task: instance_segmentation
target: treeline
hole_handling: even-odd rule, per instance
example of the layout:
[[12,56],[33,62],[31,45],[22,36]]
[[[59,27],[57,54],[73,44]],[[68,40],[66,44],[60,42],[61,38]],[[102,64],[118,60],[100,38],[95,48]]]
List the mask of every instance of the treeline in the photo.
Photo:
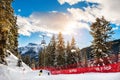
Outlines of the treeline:
[[57,38],[54,34],[52,37],[49,44],[47,46],[43,46],[43,50],[39,52],[38,61],[37,61],[33,59],[31,59],[29,55],[23,56],[22,57],[23,62],[25,62],[25,63],[33,68],[34,67],[40,67],[49,66],[53,67],[62,66],[73,64],[75,64],[79,62],[80,62],[81,57],[80,56],[80,50],[78,46],[76,46],[76,43],[74,38],[73,36],[70,42],[68,40],[66,45],[66,43],[65,43],[62,33],[60,32],[57,36]]
[[68,41],[66,46],[62,33],[59,33],[56,39],[55,35],[53,35],[51,39],[49,44],[47,45],[49,46],[44,47],[43,52],[42,50],[39,54],[39,66],[52,66],[54,67],[59,66],[63,66],[71,64],[74,64],[80,61],[80,50],[76,44],[74,37],[73,36],[71,42]]
[[78,67],[97,66],[101,66],[111,64],[113,62],[110,57],[111,57],[110,55],[112,52],[111,45],[113,44],[109,42],[111,40],[112,36],[114,33],[111,26],[109,21],[105,20],[103,16],[102,18],[96,18],[96,22],[92,23],[90,27],[91,29],[90,34],[92,35],[93,39],[91,47],[91,51],[89,55],[90,58],[88,58],[88,53],[84,52],[81,52],[79,48],[76,45],[76,43],[74,37],[72,37],[72,40],[67,42],[67,46],[65,43],[62,33],[59,33],[56,38],[55,35],[53,35],[48,46],[44,46],[44,48],[39,54],[39,58],[38,62],[34,63],[32,61],[32,65],[33,63],[35,68],[35,65],[39,67],[40,66],[48,66],[55,67],[59,66],[59,67],[72,64],[76,64],[80,62],[82,63],[76,67]]

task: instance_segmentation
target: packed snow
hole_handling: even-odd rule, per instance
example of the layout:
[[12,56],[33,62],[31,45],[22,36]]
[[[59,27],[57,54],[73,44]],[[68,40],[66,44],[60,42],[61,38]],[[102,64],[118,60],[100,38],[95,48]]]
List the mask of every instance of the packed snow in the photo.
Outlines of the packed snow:
[[92,73],[76,74],[65,74],[51,75],[52,74],[48,75],[48,72],[50,71],[44,70],[43,71],[43,72],[41,76],[39,76],[39,70],[34,70],[34,71],[29,68],[26,64],[22,63],[23,65],[22,67],[18,67],[16,66],[17,64],[17,59],[18,61],[17,57],[16,57],[11,53],[12,54],[8,57],[6,59],[8,63],[8,66],[0,64],[0,80],[120,80],[120,73]]

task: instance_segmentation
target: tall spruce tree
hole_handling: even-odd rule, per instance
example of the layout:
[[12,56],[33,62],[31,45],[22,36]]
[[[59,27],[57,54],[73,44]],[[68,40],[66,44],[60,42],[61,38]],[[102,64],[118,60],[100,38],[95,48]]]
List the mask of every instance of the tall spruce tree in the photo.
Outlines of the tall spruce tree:
[[46,50],[48,49],[46,48],[45,48],[38,54],[40,55],[39,58],[39,64],[40,66],[44,66],[44,67],[48,65],[48,55]]
[[90,26],[91,30],[90,32],[93,37],[92,48],[93,49],[92,52],[93,55],[95,60],[94,63],[96,66],[99,65],[105,65],[103,64],[107,65],[109,63],[107,59],[108,55],[108,54],[110,51],[110,43],[107,42],[111,39],[113,33],[112,28],[110,25],[110,22],[106,21],[103,16],[102,18],[98,18],[97,17],[96,22],[92,23],[91,28]]
[[39,66],[43,66],[43,64],[44,60],[43,62],[44,58],[43,51],[41,51],[39,52],[39,56],[38,60],[39,58],[38,62]]
[[65,60],[67,64],[67,65],[71,64],[71,47],[69,41],[67,43],[66,50],[66,54],[65,52],[66,56],[66,60]]
[[55,60],[55,55],[56,57],[55,53],[56,49],[56,44],[55,35],[53,35],[47,49],[48,54],[48,58],[49,64],[48,66],[54,66]]
[[18,58],[17,65],[18,67],[22,67],[22,58],[20,54],[19,53]]
[[56,56],[55,60],[56,58],[55,62],[56,60],[55,65],[57,66],[61,66],[65,65],[65,45],[63,36],[61,32],[58,34],[56,46]]
[[[77,67],[81,67],[81,52],[79,47],[76,47],[76,53],[77,59],[76,57],[77,61],[76,59],[77,63]],[[87,59],[86,58],[86,60],[87,60]]]
[[6,0],[8,1],[4,0],[0,0],[0,56],[1,60],[3,57],[6,53],[6,51],[7,49],[11,51],[12,48],[14,52],[15,51],[14,53],[18,53],[17,48],[18,44],[17,40],[18,34],[17,29],[18,31],[16,23],[16,17],[14,16],[14,12],[11,6],[11,4],[13,0]]
[[27,56],[22,56],[22,58],[23,62],[27,64],[29,67],[31,64],[31,62],[30,55],[25,55]]
[[71,57],[71,62],[72,64],[77,63],[77,59],[78,59],[77,55],[77,51],[76,46],[75,39],[76,38],[72,37],[71,44],[71,55],[70,59]]
[[30,65],[32,69],[35,69],[35,64],[36,66],[35,61],[33,58],[31,61],[31,65]]
[[75,39],[76,38],[72,37],[71,44],[71,48],[75,48],[73,49],[77,48],[75,47],[76,43],[75,44]]

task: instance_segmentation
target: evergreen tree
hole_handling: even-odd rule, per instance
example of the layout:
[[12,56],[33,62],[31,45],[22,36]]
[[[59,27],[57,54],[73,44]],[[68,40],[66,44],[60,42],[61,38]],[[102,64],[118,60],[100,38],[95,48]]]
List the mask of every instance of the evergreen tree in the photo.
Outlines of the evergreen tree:
[[35,62],[34,58],[33,60],[32,58],[31,64],[31,68],[34,69],[35,69],[35,64],[36,66]]
[[43,51],[40,51],[39,54],[39,59],[38,57],[39,61],[38,59],[39,65],[39,66],[43,66],[43,64],[44,60],[43,62],[44,58]]
[[17,64],[18,67],[22,67],[22,60],[23,59],[19,58]]
[[49,63],[50,59],[50,55],[48,51],[50,49],[47,49],[51,47],[45,46],[47,47],[43,50],[44,54],[44,64],[43,62],[44,66],[50,66],[50,61]]
[[48,64],[48,55],[46,50],[48,49],[46,48],[44,48],[39,54],[39,65],[42,66],[47,66]]
[[75,40],[75,38],[73,36],[71,42],[71,46],[74,50],[76,48],[75,45],[76,45]]
[[22,59],[20,53],[18,56],[17,54],[18,60],[17,65],[18,67],[22,67]]
[[80,54],[80,50],[77,46],[76,48],[75,38],[73,37],[72,36],[71,45],[68,41],[67,43],[66,52],[67,61],[67,65],[69,65],[76,64],[76,67],[79,66],[81,65],[79,63],[81,58],[79,57],[81,57]]
[[71,62],[72,64],[77,63],[78,58],[77,55],[76,45],[74,37],[72,37],[71,44],[71,52],[70,57],[71,55],[70,59],[71,57]]
[[53,35],[47,49],[48,57],[48,66],[54,66],[55,60],[55,55],[56,57],[55,53],[56,49],[56,44],[55,35]]
[[29,66],[31,65],[30,55],[25,55],[27,56],[22,56],[22,58],[23,62]]
[[[80,48],[78,46],[76,49],[76,55],[77,59],[76,57],[77,64],[77,67],[81,67],[81,55]],[[87,57],[87,56],[86,55],[86,57]],[[86,58],[86,60],[87,60],[87,59]]]
[[[6,53],[6,49],[9,49],[10,51],[10,47],[13,46],[15,47],[13,48],[17,47],[17,36],[18,34],[16,24],[16,19],[14,15],[14,12],[11,6],[11,4],[13,0],[7,0],[9,1],[4,0],[0,0],[0,56],[1,60]],[[16,53],[19,53],[17,51],[16,49]],[[12,42],[14,43],[16,44],[12,44]],[[14,37],[14,39],[11,38]]]
[[66,66],[67,65],[71,64],[71,47],[69,41],[67,43],[66,51],[65,55],[66,53],[66,64],[67,62]]
[[61,66],[65,65],[65,48],[64,39],[62,33],[61,32],[58,34],[56,46],[56,51],[55,64],[57,66]]
[[[108,54],[110,50],[110,43],[107,42],[111,39],[113,33],[112,28],[110,25],[110,23],[104,19],[104,17],[100,18],[97,18],[95,23],[92,23],[91,27],[89,28],[91,28],[91,32],[90,32],[93,37],[94,41],[93,39],[92,46],[92,50],[93,48],[92,53],[94,57],[95,61],[94,61],[96,66],[99,65],[105,65],[103,64],[107,65],[109,62],[107,60],[108,59],[104,60],[104,59],[108,57]],[[107,63],[105,62],[107,61]]]

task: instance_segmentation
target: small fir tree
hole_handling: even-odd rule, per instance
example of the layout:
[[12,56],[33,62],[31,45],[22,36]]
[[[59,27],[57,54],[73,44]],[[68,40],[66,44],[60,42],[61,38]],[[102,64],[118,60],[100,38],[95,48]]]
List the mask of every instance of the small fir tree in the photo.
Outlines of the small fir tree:
[[53,35],[47,49],[48,55],[48,61],[49,65],[47,66],[54,66],[55,60],[55,55],[56,57],[55,53],[56,49],[56,44],[55,35]]
[[55,61],[56,65],[55,63],[56,66],[61,66],[65,65],[65,48],[64,39],[62,34],[61,31],[58,35],[57,39],[56,48],[56,59],[55,57],[56,61],[55,59],[56,63]]

